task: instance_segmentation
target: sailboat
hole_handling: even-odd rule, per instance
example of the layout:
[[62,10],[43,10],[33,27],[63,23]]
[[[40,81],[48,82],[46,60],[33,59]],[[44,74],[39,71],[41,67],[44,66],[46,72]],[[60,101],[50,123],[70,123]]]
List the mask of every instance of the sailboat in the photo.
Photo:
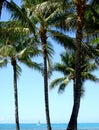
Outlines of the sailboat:
[[40,125],[41,124],[39,120],[37,124],[38,125]]

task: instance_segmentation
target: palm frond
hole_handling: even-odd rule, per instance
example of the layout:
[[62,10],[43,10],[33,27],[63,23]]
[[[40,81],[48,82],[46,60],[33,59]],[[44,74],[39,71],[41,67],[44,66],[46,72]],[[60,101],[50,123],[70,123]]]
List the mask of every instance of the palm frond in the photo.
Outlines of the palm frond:
[[81,90],[81,97],[84,97],[85,91],[85,89],[82,85]]
[[20,59],[23,58],[24,56],[24,59],[27,54],[27,48],[25,48],[19,52],[17,56],[19,60]]
[[75,40],[72,38],[66,35],[65,34],[55,30],[51,30],[49,31],[51,35],[51,37],[54,41],[55,39],[55,41],[63,46],[65,47],[63,48],[67,48],[72,49],[73,48],[74,50],[75,46]]
[[97,44],[99,44],[99,36],[98,38],[92,39],[91,42],[92,45]]
[[90,4],[93,6],[91,7],[94,7],[98,5],[99,7],[99,1],[97,0],[92,0]]
[[12,17],[13,19],[17,19],[21,21],[23,25],[28,26],[26,27],[30,27],[29,28],[35,35],[35,24],[34,26],[33,22],[31,22],[29,18],[28,18],[26,13],[24,9],[22,9],[12,1],[11,1],[8,6],[10,6],[9,10],[12,11]]
[[15,53],[16,52],[15,48],[11,45],[4,45],[6,46],[2,46],[0,49],[0,57],[12,57]]
[[46,47],[47,53],[47,57],[48,57],[52,58],[54,54],[54,52],[52,44],[49,42],[47,42]]
[[70,79],[69,75],[67,78],[66,76],[66,80],[65,78],[59,86],[58,92],[60,93],[64,92],[64,91],[66,87],[70,81],[69,77]]
[[89,70],[89,72],[93,71],[97,69],[97,67],[96,63],[87,63],[83,65],[82,66],[81,68],[83,72],[88,72]]
[[17,64],[16,69],[17,77],[18,79],[20,75],[21,76],[22,71],[21,67]]
[[62,63],[56,63],[54,66],[54,71],[56,71],[60,72],[64,74],[66,66],[61,64]]
[[60,77],[62,78],[58,78],[52,81],[50,85],[50,87],[51,89],[60,84],[61,84],[64,79],[64,77]]
[[50,78],[52,74],[52,67],[53,63],[51,58],[49,57],[47,58],[48,64],[48,77]]
[[99,79],[99,78],[98,78],[94,75],[88,72],[82,72],[81,76],[82,74],[82,78],[84,78],[84,80],[89,80],[95,82],[97,82],[98,81],[99,83]]
[[41,14],[44,18],[48,18],[53,12],[54,11],[56,10],[56,4],[59,8],[59,5],[55,2],[52,3],[51,1],[44,1],[41,3],[40,1],[40,3],[33,6],[32,5],[31,11],[32,11],[31,15],[36,15],[40,16]]
[[30,57],[29,59],[29,56],[25,57],[24,59],[24,57],[18,60],[22,63],[23,63],[30,68],[34,69],[40,72],[42,72],[43,68],[42,70],[42,64],[38,63],[32,61]]
[[2,67],[6,67],[8,62],[7,59],[2,59],[1,57],[0,62],[0,69]]
[[22,25],[17,21],[10,21],[6,22],[0,22],[0,33],[1,39],[0,40],[2,40],[1,44],[2,42],[5,46],[5,44],[10,44],[17,47],[18,43],[19,42],[23,42],[23,38],[25,41],[26,37],[28,37],[30,34],[30,32],[28,28],[22,27]]

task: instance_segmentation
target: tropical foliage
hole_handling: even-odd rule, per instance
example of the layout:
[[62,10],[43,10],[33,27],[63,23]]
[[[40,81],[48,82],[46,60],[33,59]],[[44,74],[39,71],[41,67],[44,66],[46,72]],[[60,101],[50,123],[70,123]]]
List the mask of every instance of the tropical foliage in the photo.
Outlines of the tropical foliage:
[[[73,88],[75,84],[75,66],[74,53],[71,53],[65,52],[60,55],[61,57],[61,63],[55,63],[54,68],[53,66],[53,71],[57,71],[61,73],[63,76],[64,77],[60,77],[56,79],[51,82],[50,87],[53,88],[56,86],[59,86],[58,92],[63,92],[70,81],[73,80]],[[82,72],[81,73],[82,85],[83,87],[83,82],[87,81],[85,80],[98,81],[98,77],[97,79],[96,76],[92,74],[92,70],[93,71],[97,69],[97,65],[96,64],[92,62],[91,64],[90,61],[86,60],[83,60],[81,67]]]
[[25,29],[27,28],[22,28],[22,26],[16,21],[8,21],[10,22],[0,23],[1,26],[0,27],[1,38],[0,43],[0,56],[1,66],[2,66],[8,63],[12,63],[11,64],[13,68],[13,78],[14,90],[15,106],[15,118],[16,126],[16,130],[20,130],[19,122],[18,105],[18,101],[17,82],[17,78],[20,73],[21,73],[21,69],[18,64],[18,60],[19,61],[25,64],[29,67],[34,68],[40,70],[41,70],[40,65],[34,62],[33,62],[31,58],[37,54],[38,54],[39,51],[38,51],[37,47],[34,46],[29,43],[27,47],[26,44],[24,40],[26,40],[26,37],[29,37],[29,30]]
[[[12,1],[2,0],[0,2],[0,17],[1,15],[4,4],[9,11],[10,11],[12,18],[10,21],[0,23],[0,67],[6,66],[8,62],[13,66],[14,83],[15,105],[16,130],[20,130],[19,124],[18,103],[17,82],[17,78],[21,71],[20,62],[26,64],[29,68],[33,68],[40,71],[44,78],[44,90],[45,104],[45,108],[47,127],[48,130],[52,130],[51,125],[49,110],[49,105],[48,80],[52,74],[52,70],[58,71],[62,73],[63,77],[54,80],[51,84],[52,87],[59,85],[59,91],[63,91],[70,81],[73,80],[74,96],[74,102],[70,120],[68,124],[67,130],[77,130],[77,120],[80,107],[80,99],[82,91],[83,82],[87,80],[97,81],[99,79],[94,76],[91,72],[97,69],[97,65],[99,65],[99,44],[98,46],[99,40],[99,1],[97,0],[85,1],[87,0],[73,0],[75,1],[65,0],[34,0],[35,1],[30,0],[28,1],[22,0],[20,7]],[[60,55],[62,63],[57,63],[54,68],[52,64],[54,53],[53,44],[54,46],[58,43],[64,47],[65,53]],[[42,66],[33,60],[33,56],[42,56]],[[70,36],[70,32],[74,33],[75,37]],[[53,43],[54,40],[54,45]]]

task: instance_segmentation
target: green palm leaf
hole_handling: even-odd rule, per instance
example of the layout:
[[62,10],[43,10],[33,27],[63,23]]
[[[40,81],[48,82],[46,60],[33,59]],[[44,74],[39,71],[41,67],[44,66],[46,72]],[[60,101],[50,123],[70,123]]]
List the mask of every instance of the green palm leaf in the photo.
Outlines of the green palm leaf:
[[89,80],[95,82],[97,82],[98,81],[99,83],[99,79],[99,78],[98,78],[94,75],[90,73],[86,72],[82,72],[82,76],[84,79],[85,80]]
[[7,59],[1,59],[0,62],[0,69],[2,67],[6,67],[8,62]]
[[0,57],[10,57],[14,55],[16,51],[15,52],[15,48],[11,45],[6,45],[0,48]]
[[31,22],[27,16],[27,15],[24,9],[22,9],[18,6],[12,1],[10,3],[10,8],[11,6],[10,11],[12,11],[12,17],[15,19],[20,19],[22,23],[23,24],[28,27],[29,27],[31,31],[35,34],[35,25]]
[[59,88],[58,92],[64,92],[65,89],[69,82],[70,82],[71,78],[69,76],[65,78],[59,86]]
[[54,41],[55,39],[55,41],[63,46],[68,48],[71,49],[73,48],[74,50],[75,46],[75,40],[72,38],[66,35],[65,34],[55,30],[51,30],[49,31],[51,35],[51,37]]
[[60,77],[62,78],[58,78],[52,81],[50,85],[50,88],[53,88],[61,83],[64,79],[64,77]]

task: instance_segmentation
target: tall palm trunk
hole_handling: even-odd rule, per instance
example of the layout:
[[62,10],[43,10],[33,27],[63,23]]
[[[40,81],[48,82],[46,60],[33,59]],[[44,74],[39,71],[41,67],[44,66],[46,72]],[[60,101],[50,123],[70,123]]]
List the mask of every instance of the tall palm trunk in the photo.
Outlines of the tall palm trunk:
[[15,105],[15,118],[16,126],[16,130],[20,130],[19,121],[18,107],[18,98],[17,85],[17,76],[16,71],[17,73],[16,68],[16,59],[14,58],[10,59],[13,61],[11,62],[13,67],[14,79],[14,91]]
[[75,77],[76,79],[74,93],[74,103],[72,112],[70,120],[68,125],[67,130],[77,130],[77,119],[79,111],[80,105],[81,88],[82,85],[81,84],[81,45],[82,39],[83,25],[84,15],[86,3],[86,0],[76,0],[76,4],[77,16],[76,24],[77,24],[76,41],[76,45],[75,60]]
[[47,55],[46,42],[47,39],[46,34],[46,29],[44,29],[44,25],[41,26],[40,35],[42,43],[43,58],[44,66],[44,87],[45,101],[45,111],[46,115],[47,129],[50,130],[51,130],[50,116],[49,113],[49,104],[48,91],[48,76],[47,63]]

